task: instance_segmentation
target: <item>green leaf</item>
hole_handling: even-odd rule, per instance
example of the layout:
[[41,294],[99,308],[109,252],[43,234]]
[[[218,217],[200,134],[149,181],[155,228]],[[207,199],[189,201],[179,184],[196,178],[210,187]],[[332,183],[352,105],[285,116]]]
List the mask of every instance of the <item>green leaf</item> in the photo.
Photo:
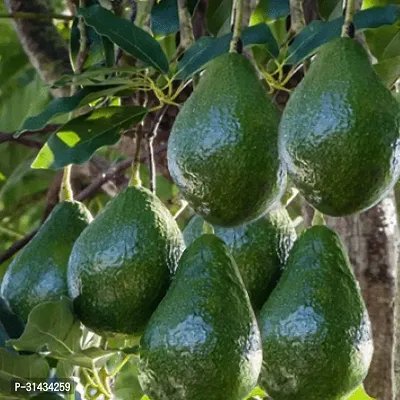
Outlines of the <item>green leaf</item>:
[[[302,30],[289,47],[287,56],[286,63],[295,65],[301,62],[316,51],[322,45],[336,38],[340,37],[344,18],[342,17],[328,22],[316,21],[311,22],[307,27]],[[355,14],[354,21],[357,30],[362,30],[370,28],[377,28],[384,25],[391,25],[395,23],[400,16],[400,6],[390,5],[384,8],[378,7],[361,11]]]
[[129,128],[138,123],[143,119],[147,112],[145,108],[137,106],[112,106],[97,109],[87,114],[71,120],[61,127],[58,131],[51,135],[49,139],[39,152],[31,167],[34,168],[62,168],[70,164],[80,164],[88,160],[96,150],[101,147],[114,144],[119,140],[121,131]]
[[385,59],[378,63],[374,65],[376,71],[383,81],[388,88],[392,87],[400,76],[400,56],[399,56],[388,59]]
[[37,355],[21,355],[10,352],[0,347],[0,398],[5,395],[7,399],[15,398],[19,398],[18,393],[12,393],[12,388],[11,384],[13,379],[23,380],[36,379],[44,379],[49,377],[50,369],[48,364],[45,359]]
[[114,388],[114,394],[113,398],[116,400],[139,400],[143,397],[143,392],[140,386],[138,379],[138,358],[131,357],[129,361],[124,366],[116,377]]
[[[152,8],[151,17],[151,26],[152,32],[156,35],[165,36],[177,32],[179,29],[179,24],[178,7],[177,0],[161,0]],[[189,10],[192,14],[199,0],[189,0],[188,3]]]
[[338,5],[339,3],[342,4],[343,0],[318,0],[317,7],[318,5],[318,11],[320,15],[323,19],[328,20],[330,16],[335,9]]
[[123,90],[128,88],[128,86],[118,86],[114,87],[102,86],[91,87],[83,88],[74,95],[70,97],[55,98],[39,115],[28,118],[24,123],[20,131],[13,136],[17,137],[26,130],[33,131],[39,130],[46,126],[49,122],[59,115],[68,114],[76,109],[92,102],[102,97],[113,95]]
[[46,350],[50,352],[69,353],[73,352],[76,345],[71,343],[76,343],[80,336],[79,325],[72,311],[72,302],[68,299],[64,298],[61,300],[41,303],[34,308],[29,315],[27,324],[23,333],[18,339],[13,339],[8,341],[8,345],[11,345],[18,350],[25,351],[38,352]]
[[289,0],[260,0],[251,17],[251,26],[258,20],[258,23],[263,22],[270,22],[280,18],[288,16],[290,12]]
[[[107,56],[105,46],[103,39],[104,37],[98,34],[93,28],[88,26],[86,27],[86,31],[88,46],[88,55],[84,62],[83,69],[87,69],[93,66],[98,65],[106,60]],[[77,59],[79,53],[80,45],[80,30],[78,24],[79,18],[75,18],[72,25],[70,35],[70,57],[71,63],[74,67],[76,65]]]
[[374,400],[374,399],[367,395],[362,385],[351,395],[351,396],[346,399],[349,400]]
[[[186,51],[178,65],[178,79],[187,79],[204,67],[205,64],[218,56],[228,52],[232,34],[228,34],[217,38],[202,37]],[[269,28],[266,24],[260,24],[246,28],[243,32],[242,39],[245,47],[256,45],[265,45],[272,54],[277,56],[279,51],[277,43]]]
[[[387,25],[376,29],[369,29],[365,31],[365,38],[369,49],[373,56],[379,61],[384,58],[390,58],[385,52],[386,48],[392,49],[391,43],[396,36],[400,30],[399,26],[393,25]],[[400,55],[400,49],[395,49],[398,55]]]
[[206,13],[206,17],[207,25],[208,30],[212,35],[217,36],[221,29],[222,28],[227,25],[230,26],[233,0],[209,0],[207,9]]
[[146,64],[155,68],[163,72],[168,72],[169,66],[168,61],[159,43],[148,33],[142,29],[136,26],[129,21],[119,17],[98,5],[78,10],[78,14],[84,18],[86,24],[94,28],[96,32],[107,37],[124,51],[132,55]]

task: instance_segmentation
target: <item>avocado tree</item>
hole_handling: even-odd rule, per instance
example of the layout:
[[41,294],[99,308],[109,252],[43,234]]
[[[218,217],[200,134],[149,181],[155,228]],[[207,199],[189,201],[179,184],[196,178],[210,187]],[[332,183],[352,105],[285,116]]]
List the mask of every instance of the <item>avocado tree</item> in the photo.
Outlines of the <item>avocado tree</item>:
[[[0,398],[131,399],[271,399],[316,399],[395,399],[395,316],[398,225],[395,194],[400,173],[398,83],[400,76],[400,2],[395,0],[258,0],[5,0],[0,3],[0,315]],[[362,299],[350,263],[361,286]]]

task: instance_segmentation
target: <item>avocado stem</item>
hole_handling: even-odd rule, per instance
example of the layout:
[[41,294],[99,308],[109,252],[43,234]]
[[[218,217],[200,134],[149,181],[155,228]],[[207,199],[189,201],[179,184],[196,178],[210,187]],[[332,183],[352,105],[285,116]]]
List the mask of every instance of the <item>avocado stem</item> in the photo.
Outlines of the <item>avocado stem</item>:
[[139,128],[136,134],[136,148],[134,158],[132,165],[132,169],[131,178],[129,182],[129,186],[141,186],[142,183],[140,177],[140,160],[141,146],[142,136],[143,138],[141,127],[143,126],[139,124]]
[[73,193],[70,181],[71,171],[72,165],[69,165],[65,167],[64,166],[63,175],[60,188],[59,195],[60,202],[65,201],[73,201]]
[[233,36],[230,45],[230,53],[234,52],[241,53],[242,41],[241,43],[242,24],[243,20],[244,0],[234,0],[234,3],[232,13],[234,19],[234,23]]
[[344,37],[349,37],[353,38],[354,36],[354,23],[353,25],[354,16],[356,9],[356,4],[355,0],[348,0],[346,1],[345,16],[345,20],[342,28],[342,32],[341,36]]

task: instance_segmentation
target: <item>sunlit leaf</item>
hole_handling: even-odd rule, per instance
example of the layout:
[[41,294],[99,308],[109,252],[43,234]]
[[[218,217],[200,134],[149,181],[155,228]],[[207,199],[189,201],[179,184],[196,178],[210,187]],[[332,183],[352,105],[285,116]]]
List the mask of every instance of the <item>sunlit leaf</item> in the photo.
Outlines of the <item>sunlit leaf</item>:
[[368,396],[364,389],[362,385],[350,396],[345,400],[374,400],[372,397]]
[[389,88],[394,85],[397,80],[400,76],[400,56],[391,58],[385,59],[378,63],[374,65],[376,71],[381,78],[385,84]]
[[137,106],[111,106],[97,109],[85,115],[76,118],[68,122],[52,135],[40,151],[33,163],[31,168],[62,168],[67,165],[72,164],[79,164],[88,160],[96,150],[101,147],[115,144],[119,140],[121,131],[129,128],[141,121],[148,111],[145,108]]

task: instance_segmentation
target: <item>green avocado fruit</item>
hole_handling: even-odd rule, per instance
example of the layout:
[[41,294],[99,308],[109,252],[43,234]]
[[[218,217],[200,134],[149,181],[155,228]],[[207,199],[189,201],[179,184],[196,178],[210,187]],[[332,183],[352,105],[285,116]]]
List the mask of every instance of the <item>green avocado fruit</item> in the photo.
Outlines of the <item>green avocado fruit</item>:
[[250,61],[241,55],[234,53],[229,53],[218,57],[209,63],[204,74],[194,92],[181,109],[175,121],[168,144],[168,163],[170,172],[183,196],[194,210],[212,224],[227,227],[235,226],[253,220],[266,212],[281,195],[286,181],[286,172],[283,168],[279,159],[278,144],[278,128],[280,115],[258,78]]
[[75,201],[64,201],[57,205],[50,214],[35,236],[16,257],[10,265],[3,279],[1,289],[1,295],[14,313],[18,315],[23,321],[27,321],[30,311],[39,304],[46,301],[53,301],[68,295],[67,282],[67,274],[68,260],[74,243],[85,228],[90,224],[92,217],[90,213],[82,203]]
[[144,391],[151,400],[240,400],[247,396],[256,385],[260,371],[262,359],[261,342],[259,328],[240,274],[228,249],[222,240],[213,235],[207,234],[197,239],[185,250],[179,263],[175,278],[169,290],[150,320],[142,337],[139,367],[139,381]]
[[[296,232],[289,215],[285,208],[273,210],[252,222],[232,228],[214,227],[214,233],[223,240],[231,252],[236,262],[252,304],[254,311],[259,311],[276,285],[281,275],[290,251],[297,237]],[[185,240],[191,240],[195,235],[200,236],[200,223],[206,224],[201,216],[195,216],[189,222],[183,233]]]
[[275,289],[263,307],[259,317],[259,323],[263,344],[263,366],[260,379],[260,385],[275,400],[343,400],[362,383],[367,374],[373,351],[372,333],[366,308],[361,296],[359,287],[342,244],[337,234],[325,226],[313,226],[305,231],[295,243],[282,276]]
[[322,213],[332,216],[343,216],[365,211],[380,201],[395,184],[400,174],[400,107],[390,92],[383,84],[371,66],[367,53],[359,43],[349,38],[340,38],[325,45],[320,49],[308,73],[292,95],[282,116],[280,127],[280,150],[291,179],[308,202]]
[[140,334],[148,320],[167,291],[179,258],[184,248],[183,238],[178,226],[169,211],[161,201],[148,190],[142,187],[127,187],[106,205],[103,210],[81,235],[73,247],[68,268],[68,281],[69,293],[74,301],[74,309],[84,325],[102,336],[119,336]]

